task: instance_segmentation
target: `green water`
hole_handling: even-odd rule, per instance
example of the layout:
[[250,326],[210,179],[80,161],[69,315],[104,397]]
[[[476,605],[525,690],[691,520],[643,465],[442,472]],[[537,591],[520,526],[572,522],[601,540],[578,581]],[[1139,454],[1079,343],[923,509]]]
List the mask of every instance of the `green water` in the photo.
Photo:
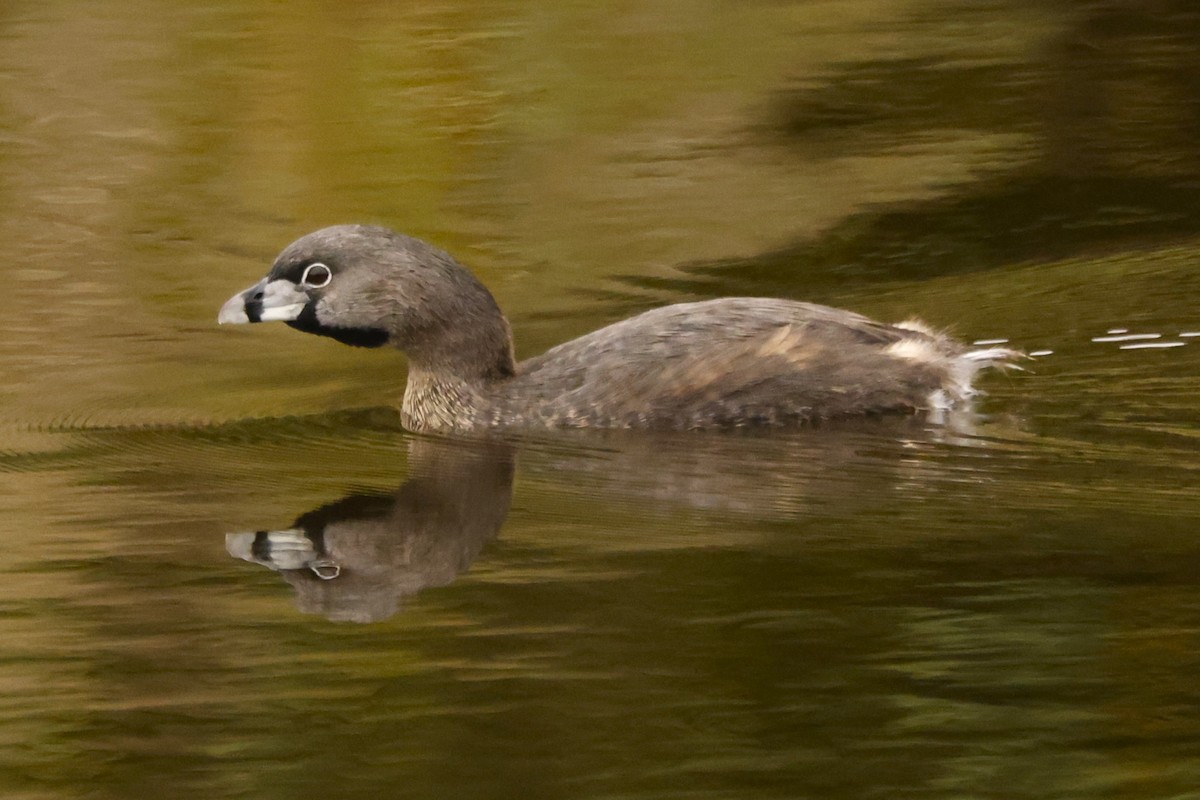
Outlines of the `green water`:
[[[16,798],[746,798],[1192,798],[1200,785],[1200,510],[1196,507],[1200,334],[1200,14],[1189,1],[874,0],[749,3],[280,3],[14,2],[0,4],[0,230],[5,246],[0,375],[0,796]],[[1001,338],[1038,355],[1023,373],[988,376],[978,416],[944,428],[917,421],[741,436],[566,435],[490,445],[409,436],[397,423],[405,360],[396,352],[360,351],[273,325],[218,330],[215,311],[228,296],[261,277],[277,250],[311,228],[347,221],[383,223],[444,246],[475,270],[508,312],[523,356],[656,304],[742,293],[816,300],[891,320],[916,316],[969,340]],[[1161,338],[1097,342],[1116,329]]]

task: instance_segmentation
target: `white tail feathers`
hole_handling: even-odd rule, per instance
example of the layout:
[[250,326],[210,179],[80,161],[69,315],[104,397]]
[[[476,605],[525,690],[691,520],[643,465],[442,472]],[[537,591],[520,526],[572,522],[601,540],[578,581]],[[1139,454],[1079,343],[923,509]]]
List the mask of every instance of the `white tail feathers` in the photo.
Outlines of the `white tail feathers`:
[[931,366],[944,375],[942,385],[930,393],[927,400],[930,409],[949,410],[979,394],[972,384],[977,374],[985,368],[1021,369],[1014,361],[1027,357],[1021,351],[1004,347],[992,347],[963,352],[954,340],[916,320],[909,320],[895,326],[914,333],[887,346],[884,352],[894,357]]
[[977,373],[985,368],[1011,369],[1022,370],[1020,366],[1014,363],[1018,359],[1027,357],[1021,352],[1013,349],[996,347],[966,352],[953,359],[951,366],[951,375],[952,385],[947,388],[960,399],[967,399],[978,393],[972,385]]
[[960,359],[977,364],[976,369],[987,367],[997,367],[1003,369],[1023,369],[1012,362],[1017,359],[1026,357],[1024,353],[1013,349],[997,347],[979,350],[970,351],[962,355]]

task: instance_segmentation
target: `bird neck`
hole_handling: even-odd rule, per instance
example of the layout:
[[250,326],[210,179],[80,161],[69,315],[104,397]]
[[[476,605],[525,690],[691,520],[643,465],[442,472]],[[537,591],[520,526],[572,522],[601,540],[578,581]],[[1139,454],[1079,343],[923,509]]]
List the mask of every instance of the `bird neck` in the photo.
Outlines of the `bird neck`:
[[401,423],[408,430],[422,432],[466,431],[478,426],[479,417],[487,403],[485,382],[478,380],[467,380],[441,371],[429,371],[417,364],[411,363],[401,410]]
[[513,346],[508,324],[500,315],[494,319],[480,319],[462,320],[456,325],[448,326],[421,344],[403,348],[408,356],[410,368],[431,374],[444,376],[448,379],[485,383],[510,377],[516,373]]
[[393,335],[392,343],[407,354],[411,373],[425,376],[430,383],[482,385],[512,377],[516,371],[511,328],[491,293],[464,268],[451,261],[443,276],[450,290],[440,284],[435,291],[427,290]]

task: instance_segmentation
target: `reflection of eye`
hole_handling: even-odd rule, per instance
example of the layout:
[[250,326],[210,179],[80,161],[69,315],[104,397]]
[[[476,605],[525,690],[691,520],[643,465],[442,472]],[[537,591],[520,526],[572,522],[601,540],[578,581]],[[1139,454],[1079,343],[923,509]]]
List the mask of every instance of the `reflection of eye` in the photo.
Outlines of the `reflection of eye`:
[[309,265],[305,269],[302,276],[301,281],[305,286],[316,288],[320,288],[329,284],[332,278],[332,272],[327,266],[318,262]]

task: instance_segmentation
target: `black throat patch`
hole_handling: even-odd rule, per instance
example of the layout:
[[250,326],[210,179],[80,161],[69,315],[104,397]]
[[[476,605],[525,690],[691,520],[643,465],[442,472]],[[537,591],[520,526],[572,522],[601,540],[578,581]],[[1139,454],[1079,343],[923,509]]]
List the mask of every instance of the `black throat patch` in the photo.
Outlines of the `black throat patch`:
[[357,347],[376,348],[385,345],[389,338],[387,331],[376,328],[355,328],[328,326],[317,320],[313,304],[309,303],[295,320],[287,321],[286,324],[295,329],[308,333],[329,337],[344,344]]

